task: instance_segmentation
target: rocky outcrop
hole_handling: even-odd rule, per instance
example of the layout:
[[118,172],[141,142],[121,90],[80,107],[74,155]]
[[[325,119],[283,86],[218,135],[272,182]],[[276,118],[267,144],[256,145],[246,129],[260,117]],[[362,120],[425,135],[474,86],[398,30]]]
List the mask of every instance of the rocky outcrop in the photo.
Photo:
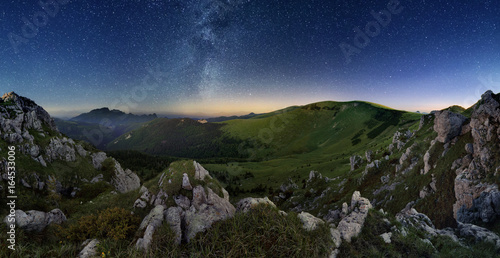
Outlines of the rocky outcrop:
[[[57,168],[72,170],[75,166],[74,162],[88,162],[85,158],[90,153],[86,149],[69,138],[65,137],[59,133],[52,118],[44,109],[31,100],[11,92],[3,95],[0,102],[0,138],[11,144],[17,144],[16,148],[19,154],[24,154],[31,158],[45,168],[56,161],[73,162],[67,165],[63,163],[56,163]],[[115,164],[115,170],[112,179],[109,183],[113,184],[119,192],[124,193],[138,188],[140,181],[136,174],[129,170],[123,170],[118,162],[114,160]],[[96,170],[102,169],[102,162],[108,158],[104,152],[91,153],[92,164]],[[31,182],[27,180],[28,175],[24,175],[24,178],[19,174],[22,180],[20,184],[29,188],[33,187],[42,190],[46,183],[38,177],[35,186]],[[74,192],[73,196],[77,192],[70,189],[78,189],[78,182],[72,182],[63,189],[60,182],[56,180],[58,193],[68,190],[67,196]],[[75,177],[83,182],[89,182],[90,178],[81,178],[82,174]],[[95,177],[90,181],[93,183],[101,179]],[[0,172],[5,171],[1,167]]]
[[[19,128],[23,131],[29,129],[34,129],[38,131],[42,131],[42,124],[46,124],[50,129],[56,131],[56,126],[54,121],[46,111],[41,107],[31,100],[27,98],[20,96],[13,92],[9,92],[4,94],[1,98],[1,103],[8,103],[11,105],[5,105],[0,108],[1,113],[4,113],[4,115],[11,114],[10,110],[14,111],[18,110],[24,113],[21,118],[16,121],[23,124],[22,127],[15,123],[13,125]],[[3,126],[2,127],[2,131],[7,131]],[[15,117],[7,117],[12,119]]]
[[194,178],[197,180],[204,180],[206,176],[209,176],[207,177],[212,178],[209,174],[209,172],[198,163],[195,161],[193,161],[193,164],[195,168],[195,174]]
[[408,204],[405,208],[396,215],[396,219],[404,226],[408,228],[412,227],[422,231],[426,234],[426,238],[429,238],[440,235],[449,237],[458,243],[458,238],[453,230],[449,228],[445,229],[436,229],[434,225],[430,219],[424,214],[420,213],[413,208],[411,208],[411,204]]
[[[162,174],[157,185],[161,188],[158,193],[154,194],[144,187],[140,189],[141,197],[133,204],[137,207],[145,206],[144,203],[158,203],[155,207],[140,225],[139,230],[144,230],[143,237],[136,242],[136,248],[148,250],[155,230],[165,221],[176,234],[175,242],[179,244],[182,242],[188,242],[200,232],[207,230],[214,222],[226,219],[232,217],[237,209],[229,202],[229,194],[222,188],[216,189],[212,183],[212,178],[207,170],[196,162],[192,162],[192,172],[186,172],[178,176],[174,174],[181,172],[176,171],[171,168]],[[190,191],[193,193],[183,195],[179,193],[172,193],[172,197],[166,194],[172,189],[182,189],[182,191]],[[175,204],[167,209],[165,205],[169,198],[172,198]],[[183,166],[188,168],[191,164],[183,161]],[[203,183],[198,185],[191,183],[193,182]],[[215,189],[219,192],[221,196],[214,191]],[[186,197],[192,195],[192,198]],[[157,200],[161,200],[160,204]]]
[[461,134],[462,128],[463,123],[466,121],[466,117],[460,114],[457,114],[447,110],[443,111],[439,111],[435,112],[434,126],[434,130],[438,133],[437,140],[442,143],[448,142],[452,139]]
[[46,161],[51,162],[57,160],[63,160],[69,162],[76,161],[76,152],[74,148],[75,144],[73,140],[64,137],[62,138],[51,138],[49,145],[45,149],[46,157]]
[[[32,210],[25,212],[21,210],[15,210],[15,222],[18,227],[27,231],[32,231],[39,232],[46,228],[49,225],[53,223],[60,224],[66,221],[66,217],[63,212],[59,209],[54,209],[49,212],[44,212],[40,211]],[[4,223],[10,224],[9,220],[9,216],[4,217]]]
[[488,91],[482,95],[481,100],[474,106],[469,125],[471,134],[474,141],[465,145],[467,155],[462,158],[455,161],[452,167],[455,171],[457,175],[455,179],[455,193],[456,201],[453,207],[454,215],[457,221],[465,223],[487,222],[490,223],[495,221],[499,214],[498,193],[498,187],[496,184],[488,183],[487,178],[493,176],[498,170],[497,163],[500,157],[497,149],[500,144],[500,109],[499,96]]
[[[466,203],[457,209],[456,216],[457,221],[464,223],[475,223],[479,222],[488,223],[494,222],[500,214],[500,192],[496,188],[488,190],[477,191],[475,195],[480,193],[479,197],[473,199],[474,195],[466,201],[472,201],[472,204]],[[481,189],[480,187],[475,189]]]
[[337,227],[338,232],[339,231],[341,238],[347,242],[351,243],[351,238],[357,236],[361,231],[369,210],[372,206],[369,200],[365,198],[361,197],[360,192],[355,191],[352,196],[350,208],[350,213],[341,220]]
[[255,207],[262,204],[264,205],[268,205],[273,207],[277,207],[276,206],[272,201],[267,198],[269,197],[259,198],[255,198],[250,197],[242,199],[236,204],[236,211],[245,213],[251,210]]
[[188,241],[194,237],[198,232],[202,232],[211,226],[214,222],[226,219],[233,216],[235,212],[235,208],[229,201],[224,198],[222,198],[215,194],[211,188],[207,188],[207,192],[202,186],[196,186],[193,190],[193,198],[191,207],[187,210],[185,215],[186,227],[186,237]]
[[102,164],[107,158],[107,157],[106,153],[102,152],[96,152],[98,153],[94,153],[91,155],[92,161],[92,163],[95,169],[99,170],[102,168]]
[[324,221],[319,218],[316,217],[309,213],[305,212],[302,212],[297,215],[297,216],[301,221],[303,224],[303,228],[309,231],[315,230],[319,225],[324,224]]
[[497,251],[498,250],[500,249],[500,237],[496,234],[493,232],[481,227],[475,225],[462,223],[458,223],[457,231],[458,235],[462,237],[471,237],[477,242],[488,242],[493,243],[496,247]]
[[359,168],[363,161],[363,159],[358,155],[354,155],[350,157],[350,161],[351,171],[353,171],[358,168]]
[[114,160],[115,164],[115,173],[111,180],[111,183],[120,193],[124,193],[138,189],[140,186],[140,180],[138,176],[130,170],[129,169],[123,170],[120,164]]
[[182,221],[185,214],[185,213],[181,207],[170,207],[165,213],[165,219],[168,224],[175,234],[176,236],[175,241],[177,244],[181,244],[182,238]]
[[159,205],[152,209],[148,215],[144,218],[139,227],[139,231],[146,229],[145,230],[143,236],[137,240],[136,245],[136,249],[141,249],[148,250],[151,243],[153,239],[153,235],[155,231],[162,223],[164,219],[164,212],[165,208],[163,205]]

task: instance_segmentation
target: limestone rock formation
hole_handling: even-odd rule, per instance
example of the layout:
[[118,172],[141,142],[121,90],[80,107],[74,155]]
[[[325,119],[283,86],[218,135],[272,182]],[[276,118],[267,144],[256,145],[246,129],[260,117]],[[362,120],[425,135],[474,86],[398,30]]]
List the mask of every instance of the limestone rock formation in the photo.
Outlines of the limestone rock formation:
[[78,258],[89,258],[97,256],[98,252],[97,250],[98,248],[99,240],[95,239],[88,239],[81,245],[84,246],[84,247],[80,253],[78,254]]
[[140,180],[138,176],[130,170],[129,169],[123,170],[121,166],[118,162],[114,160],[115,164],[115,173],[112,179],[111,178],[111,183],[120,193],[124,193],[138,189],[140,186]]
[[319,218],[316,217],[309,213],[305,212],[302,212],[297,215],[297,216],[301,221],[303,224],[303,228],[309,231],[315,230],[320,224],[324,224],[324,221]]
[[354,171],[356,169],[360,167],[360,166],[363,161],[363,159],[358,155],[354,155],[350,157],[350,161],[351,171]]
[[352,237],[357,236],[361,231],[365,220],[368,214],[368,210],[372,208],[372,206],[369,200],[360,196],[360,191],[355,191],[352,196],[350,209],[350,213],[342,219],[337,227],[337,231],[338,230],[342,239],[350,243]]
[[[66,217],[63,212],[59,209],[54,209],[49,212],[44,212],[40,211],[32,210],[25,212],[21,210],[15,210],[15,217],[16,221],[15,222],[18,227],[27,231],[32,231],[39,232],[49,225],[53,223],[60,224],[66,221]],[[4,223],[9,224],[11,223],[8,220],[8,215],[4,219]]]
[[153,235],[155,231],[162,223],[164,219],[164,213],[163,215],[165,209],[163,205],[159,205],[150,211],[150,212],[143,220],[139,226],[139,230],[145,230],[143,237],[138,239],[136,243],[136,248],[141,249],[148,250],[152,240]]
[[[179,177],[181,181],[164,180],[167,178],[181,172],[170,169],[160,177],[158,184],[161,188],[156,195],[145,188],[141,188],[141,197],[136,200],[136,204],[142,204],[141,202],[157,203],[161,196],[161,200],[143,221],[139,227],[139,231],[145,230],[143,236],[136,243],[136,248],[148,250],[154,233],[158,226],[165,221],[172,229],[176,235],[175,242],[179,244],[182,242],[188,242],[200,232],[207,230],[214,222],[226,219],[232,217],[237,209],[229,202],[229,195],[223,188],[217,189],[221,191],[218,195],[209,185],[212,185],[207,181],[212,179],[208,171],[203,168],[199,163],[193,161],[192,166],[193,172],[184,173]],[[166,195],[170,187],[184,191],[190,191],[193,193],[186,196],[192,196],[191,199],[179,193],[175,193],[171,196]],[[169,198],[172,198],[175,204],[167,209],[165,205]],[[204,185],[192,185],[191,182],[198,182],[192,178],[203,181]],[[184,166],[188,166],[191,164],[185,163]],[[188,183],[192,187],[187,187]]]
[[236,204],[236,211],[239,212],[243,212],[245,213],[249,211],[254,207],[260,204],[271,205],[269,206],[276,207],[276,206],[272,201],[267,198],[269,197],[259,198],[255,198],[250,197],[242,199]]
[[460,114],[457,114],[447,110],[443,111],[439,111],[435,112],[434,129],[438,134],[437,139],[440,142],[445,143],[449,141],[460,134],[462,130],[462,126],[466,119],[466,117]]

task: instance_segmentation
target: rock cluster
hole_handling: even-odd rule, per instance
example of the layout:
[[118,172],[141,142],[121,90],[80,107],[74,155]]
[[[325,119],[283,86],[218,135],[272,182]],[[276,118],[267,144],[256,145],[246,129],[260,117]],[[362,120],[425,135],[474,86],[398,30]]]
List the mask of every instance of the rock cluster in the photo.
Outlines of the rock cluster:
[[496,184],[487,183],[486,179],[489,174],[497,173],[498,167],[493,166],[498,162],[499,154],[493,151],[500,146],[500,109],[499,96],[488,91],[482,95],[481,100],[474,106],[469,125],[471,134],[474,142],[466,144],[465,148],[467,155],[455,161],[452,168],[455,169],[457,176],[455,180],[455,191],[456,201],[453,207],[454,214],[457,221],[465,223],[487,222],[490,223],[495,221],[500,214],[500,209],[498,187]]
[[[154,232],[164,222],[168,224],[176,234],[176,242],[180,244],[183,241],[189,242],[197,233],[202,232],[209,228],[214,222],[226,219],[232,217],[237,209],[229,202],[229,194],[222,188],[216,190],[221,192],[222,196],[219,196],[209,185],[207,180],[211,179],[210,173],[197,162],[193,162],[194,174],[190,174],[186,173],[181,176],[182,180],[178,182],[179,186],[171,185],[177,183],[171,180],[167,182],[164,179],[172,175],[162,175],[158,184],[163,188],[178,187],[191,192],[192,198],[189,198],[178,193],[169,198],[173,198],[175,205],[167,208],[166,202],[168,201],[169,196],[161,190],[158,194],[152,194],[144,187],[141,189],[142,195],[134,204],[135,207],[146,207],[141,202],[147,202],[155,204],[154,208],[150,212],[144,219],[141,224],[139,230],[144,230],[143,236],[136,243],[137,249],[149,249]],[[205,186],[192,184],[193,178],[205,182]],[[170,173],[173,175],[180,172],[170,170],[163,173]]]
[[[59,209],[54,209],[49,212],[38,211],[34,210],[27,211],[17,210],[15,212],[15,222],[18,227],[27,231],[32,231],[39,232],[46,228],[49,225],[53,223],[60,224],[66,221],[66,217],[63,212]],[[6,216],[3,221],[7,224],[10,224],[9,220],[9,216]]]
[[350,242],[352,237],[356,236],[360,233],[363,226],[365,220],[368,214],[368,210],[372,208],[372,206],[369,200],[360,196],[360,191],[355,191],[352,196],[350,208],[349,209],[350,213],[341,220],[337,227],[341,238],[347,242]]
[[[16,148],[20,154],[27,155],[44,167],[56,161],[71,162],[80,161],[87,162],[86,158],[89,152],[82,146],[71,139],[63,136],[58,131],[53,120],[47,112],[30,99],[19,96],[12,92],[3,95],[0,101],[3,105],[0,105],[0,138],[11,144],[17,144]],[[136,189],[140,186],[140,181],[136,174],[127,169],[123,170],[118,162],[114,160],[115,164],[115,172],[110,183],[114,185],[118,191],[123,193]],[[47,183],[48,178],[42,178],[36,174],[36,181],[34,185],[30,184],[28,179],[29,175],[23,175],[19,174],[21,185],[28,188],[37,188],[41,191]],[[97,170],[100,170],[102,162],[107,158],[105,152],[100,152],[91,154],[92,163]],[[60,194],[64,190],[79,188],[77,185],[67,186],[63,189],[60,182],[56,181],[57,189]],[[0,161],[0,174],[5,173],[5,156]],[[71,169],[75,166],[67,166],[56,164],[67,169]],[[88,179],[81,178],[83,182],[88,182]],[[44,140],[34,140],[39,138]]]

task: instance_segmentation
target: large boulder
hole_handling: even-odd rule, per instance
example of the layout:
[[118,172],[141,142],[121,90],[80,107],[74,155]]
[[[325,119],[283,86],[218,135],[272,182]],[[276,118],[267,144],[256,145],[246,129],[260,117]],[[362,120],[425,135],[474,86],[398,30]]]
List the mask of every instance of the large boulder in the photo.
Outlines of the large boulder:
[[309,213],[305,212],[302,212],[297,215],[297,216],[301,221],[303,224],[303,228],[309,231],[315,230],[319,225],[324,224],[324,221],[321,219],[316,217]]
[[272,201],[267,198],[269,197],[259,198],[255,198],[249,197],[247,198],[241,199],[236,205],[236,211],[245,213],[251,210],[255,207],[261,204],[268,205],[273,207],[277,207],[276,206]]
[[215,222],[229,218],[233,216],[235,212],[234,206],[227,200],[218,196],[211,188],[207,188],[206,193],[202,186],[196,186],[193,190],[193,199],[190,209],[186,211],[185,217],[186,225],[186,237],[187,241],[195,237],[198,232],[203,232]]
[[115,161],[115,173],[111,181],[111,183],[120,193],[124,193],[138,189],[140,186],[140,180],[138,176],[130,170],[129,169],[123,170],[120,164],[121,163],[119,163]]
[[495,189],[490,191],[482,191],[479,197],[472,200],[472,204],[468,207],[464,204],[457,210],[456,217],[457,221],[464,223],[475,223],[479,222],[486,223],[491,223],[495,221],[500,214],[500,192]]
[[452,139],[460,134],[462,130],[462,126],[467,118],[460,114],[454,113],[448,110],[440,111],[435,112],[434,129],[438,133],[437,140],[443,143],[449,142]]
[[184,213],[182,208],[180,207],[169,207],[165,213],[165,219],[168,224],[170,227],[174,232],[176,236],[175,241],[178,244],[180,244],[182,240],[182,221]]
[[[32,210],[25,212],[21,210],[15,210],[15,222],[18,227],[27,231],[32,231],[39,232],[46,228],[49,225],[53,223],[57,224],[61,224],[67,220],[63,212],[59,209],[54,209],[49,212],[44,212],[40,211]],[[4,221],[6,224],[10,224],[9,220],[9,216],[4,217]]]
[[107,159],[107,156],[105,152],[97,152],[99,153],[94,153],[91,155],[92,161],[92,163],[95,169],[100,170],[102,167],[102,162]]
[[151,244],[155,230],[161,225],[164,219],[164,211],[165,209],[163,205],[159,205],[150,211],[150,212],[143,220],[139,226],[139,230],[145,230],[143,236],[137,240],[136,245],[136,249],[141,249],[148,250]]
[[475,225],[463,223],[461,223],[459,221],[457,229],[457,233],[462,237],[471,237],[477,242],[489,242],[495,244],[497,250],[500,249],[500,238],[498,235],[491,231],[487,229]]

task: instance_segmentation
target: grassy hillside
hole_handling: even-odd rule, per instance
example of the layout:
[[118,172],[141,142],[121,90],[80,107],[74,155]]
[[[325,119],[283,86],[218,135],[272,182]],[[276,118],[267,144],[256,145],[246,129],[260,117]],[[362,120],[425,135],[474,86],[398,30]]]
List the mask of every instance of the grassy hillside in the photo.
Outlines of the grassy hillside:
[[157,119],[130,133],[123,135],[109,145],[110,150],[130,149],[156,155],[196,158],[218,177],[220,181],[228,187],[237,198],[251,194],[265,195],[277,189],[287,178],[292,177],[299,181],[306,179],[311,170],[316,170],[331,178],[346,175],[350,168],[349,157],[354,154],[363,155],[368,148],[374,151],[385,149],[392,141],[395,131],[417,130],[421,114],[399,111],[375,104],[356,101],[353,102],[321,102],[300,107],[296,106],[246,119],[240,119],[214,123],[202,124],[190,119]]

